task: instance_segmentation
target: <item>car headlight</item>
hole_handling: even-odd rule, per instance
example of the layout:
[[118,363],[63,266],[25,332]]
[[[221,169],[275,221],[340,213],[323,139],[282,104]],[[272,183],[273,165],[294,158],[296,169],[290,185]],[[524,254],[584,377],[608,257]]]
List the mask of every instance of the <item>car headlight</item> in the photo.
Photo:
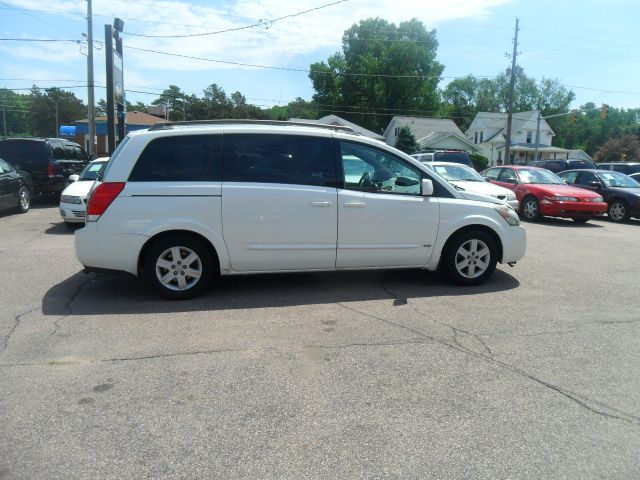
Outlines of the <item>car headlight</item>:
[[79,196],[63,195],[61,197],[61,202],[66,203],[76,204],[80,204],[81,203],[81,199]]
[[507,195],[506,200],[508,201],[512,201],[516,200],[516,195],[513,193],[511,193]]
[[604,201],[602,197],[595,197],[591,198],[585,198],[585,201],[590,202],[592,202],[599,203]]
[[520,224],[518,215],[513,209],[507,206],[496,206],[494,208],[507,223],[512,226],[517,226]]
[[545,197],[546,200],[555,201],[576,202],[580,200],[576,197],[564,196],[560,196],[558,195],[556,196],[551,196]]

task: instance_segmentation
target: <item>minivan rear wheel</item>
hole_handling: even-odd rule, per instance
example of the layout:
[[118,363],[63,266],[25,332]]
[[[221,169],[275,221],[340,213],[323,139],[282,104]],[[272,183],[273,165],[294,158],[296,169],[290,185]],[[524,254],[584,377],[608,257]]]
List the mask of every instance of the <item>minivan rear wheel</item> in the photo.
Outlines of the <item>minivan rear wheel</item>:
[[448,246],[444,259],[446,271],[449,277],[454,283],[471,286],[481,284],[494,272],[497,262],[497,248],[495,240],[487,233],[479,230],[464,232],[454,238]]
[[199,240],[186,236],[177,235],[173,237],[167,237],[159,240],[151,246],[147,253],[144,264],[144,276],[148,284],[162,296],[168,299],[177,300],[189,299],[198,295],[209,285],[212,274],[213,263],[211,255],[207,248]]

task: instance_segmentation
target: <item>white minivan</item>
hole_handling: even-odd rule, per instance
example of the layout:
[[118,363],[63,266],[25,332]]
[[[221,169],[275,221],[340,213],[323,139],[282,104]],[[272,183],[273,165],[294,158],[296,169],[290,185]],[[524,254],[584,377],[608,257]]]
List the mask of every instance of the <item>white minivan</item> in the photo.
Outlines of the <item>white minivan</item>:
[[341,127],[281,122],[231,120],[158,124],[150,129],[130,133],[114,152],[100,180],[95,183],[88,200],[85,227],[75,232],[76,255],[87,270],[118,270],[141,276],[162,295],[173,300],[193,297],[204,290],[215,273],[220,275],[381,268],[419,268],[445,271],[454,282],[465,285],[479,285],[493,273],[497,262],[513,264],[525,255],[526,237],[516,213],[501,201],[488,196],[473,200],[466,199],[442,178],[399,150]]

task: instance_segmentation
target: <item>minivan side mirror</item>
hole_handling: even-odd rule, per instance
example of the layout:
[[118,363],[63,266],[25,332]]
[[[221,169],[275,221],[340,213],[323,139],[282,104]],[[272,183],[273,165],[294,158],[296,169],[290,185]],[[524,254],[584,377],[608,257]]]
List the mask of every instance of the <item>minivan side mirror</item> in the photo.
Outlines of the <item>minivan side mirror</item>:
[[428,179],[422,179],[421,184],[421,195],[424,196],[429,196],[433,195],[434,191],[434,188],[432,180]]

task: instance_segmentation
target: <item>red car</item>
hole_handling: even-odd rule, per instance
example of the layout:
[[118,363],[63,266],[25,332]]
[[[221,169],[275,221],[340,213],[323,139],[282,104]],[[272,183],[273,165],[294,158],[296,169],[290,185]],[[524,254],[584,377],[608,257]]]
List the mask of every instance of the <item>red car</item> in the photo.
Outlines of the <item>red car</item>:
[[563,217],[572,218],[575,222],[583,223],[594,217],[603,215],[607,210],[607,206],[601,195],[582,188],[567,185],[561,178],[546,169],[523,166],[502,166],[487,169],[481,174],[486,180],[514,191],[520,203],[520,215],[530,221],[538,220],[545,216]]

